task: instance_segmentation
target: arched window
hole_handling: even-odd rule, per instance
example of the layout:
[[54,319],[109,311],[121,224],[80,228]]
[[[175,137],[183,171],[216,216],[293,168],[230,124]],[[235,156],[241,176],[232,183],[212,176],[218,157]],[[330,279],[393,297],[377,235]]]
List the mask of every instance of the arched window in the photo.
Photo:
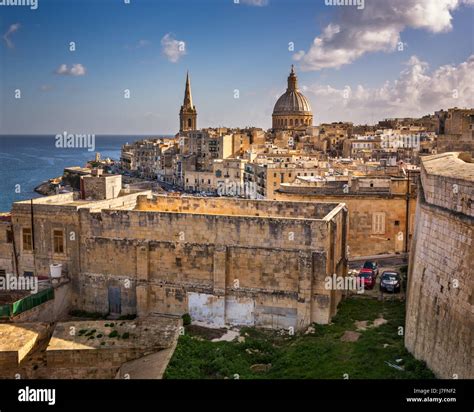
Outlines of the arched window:
[[191,128],[192,126],[192,120],[190,117],[188,120],[188,127]]
[[292,126],[293,126],[293,119],[290,119],[290,121],[289,125]]

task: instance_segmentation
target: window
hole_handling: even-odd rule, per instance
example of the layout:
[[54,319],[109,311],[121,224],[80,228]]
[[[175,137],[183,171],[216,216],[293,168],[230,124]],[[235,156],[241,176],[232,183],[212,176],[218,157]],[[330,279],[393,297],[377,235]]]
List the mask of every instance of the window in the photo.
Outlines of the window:
[[60,254],[64,253],[64,234],[62,230],[54,230],[53,233],[53,249],[54,253],[56,253]]
[[399,226],[400,225],[400,221],[399,220],[395,220],[394,224],[396,225],[394,226]]
[[22,239],[23,251],[32,251],[33,249],[32,236],[32,232],[31,228],[23,228],[22,231]]
[[377,212],[373,214],[372,219],[372,233],[375,234],[385,234],[385,213],[383,212]]
[[6,234],[7,243],[13,243],[13,231],[11,229],[7,229]]

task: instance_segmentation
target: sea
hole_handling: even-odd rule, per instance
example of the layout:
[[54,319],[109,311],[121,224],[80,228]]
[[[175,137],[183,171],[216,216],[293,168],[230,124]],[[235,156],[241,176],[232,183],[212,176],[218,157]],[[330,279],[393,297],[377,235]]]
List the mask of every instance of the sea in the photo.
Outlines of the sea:
[[[122,145],[152,136],[125,136],[99,135],[95,136],[95,150],[91,151],[87,148],[57,148],[57,140],[55,135],[0,135],[0,212],[10,212],[12,202],[40,197],[33,189],[43,182],[62,175],[64,168],[75,166],[85,166],[88,161],[95,159],[95,153],[99,152],[102,158],[108,158],[119,160]],[[161,135],[155,137],[170,137]]]

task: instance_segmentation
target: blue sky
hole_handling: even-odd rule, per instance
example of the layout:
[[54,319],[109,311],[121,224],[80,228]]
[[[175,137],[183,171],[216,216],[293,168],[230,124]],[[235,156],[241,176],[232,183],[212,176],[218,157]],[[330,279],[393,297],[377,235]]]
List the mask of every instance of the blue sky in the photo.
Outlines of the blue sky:
[[[399,115],[419,115],[444,107],[472,105],[473,41],[473,8],[468,0],[367,0],[363,11],[353,6],[329,6],[322,0],[242,0],[237,4],[232,0],[132,0],[126,5],[123,0],[39,0],[38,10],[17,6],[0,6],[0,87],[0,134],[56,134],[62,132],[108,134],[169,134],[177,132],[179,108],[183,97],[186,70],[190,70],[194,103],[198,109],[198,126],[270,126],[272,109],[277,97],[286,89],[286,80],[291,64],[296,64],[300,87],[312,104],[316,124],[326,121],[347,120],[358,122],[369,122]],[[410,9],[418,2],[427,8],[418,15]],[[337,33],[325,38],[323,32],[328,27],[338,27]],[[396,36],[403,44],[403,52],[393,48]],[[185,54],[176,49],[178,42],[185,42]],[[130,89],[131,99],[123,99],[124,89]],[[70,41],[76,42],[76,52],[69,51]],[[21,99],[14,99],[15,89],[21,89]],[[459,91],[455,99],[450,95],[453,88]],[[403,10],[394,17],[393,6]],[[288,50],[289,41],[295,43],[294,51]],[[342,96],[345,89],[351,90],[349,98]],[[239,99],[234,98],[234,89],[240,90]],[[317,47],[313,43],[315,37],[321,40]],[[389,17],[381,22],[380,15]]]

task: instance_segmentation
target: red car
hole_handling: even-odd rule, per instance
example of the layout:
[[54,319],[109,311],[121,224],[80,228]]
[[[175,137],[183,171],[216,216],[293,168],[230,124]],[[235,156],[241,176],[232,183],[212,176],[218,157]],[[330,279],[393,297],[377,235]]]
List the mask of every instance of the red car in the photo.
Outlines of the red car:
[[364,283],[364,288],[367,289],[371,289],[375,286],[376,280],[376,274],[374,270],[367,268],[362,268],[359,273],[358,276]]

